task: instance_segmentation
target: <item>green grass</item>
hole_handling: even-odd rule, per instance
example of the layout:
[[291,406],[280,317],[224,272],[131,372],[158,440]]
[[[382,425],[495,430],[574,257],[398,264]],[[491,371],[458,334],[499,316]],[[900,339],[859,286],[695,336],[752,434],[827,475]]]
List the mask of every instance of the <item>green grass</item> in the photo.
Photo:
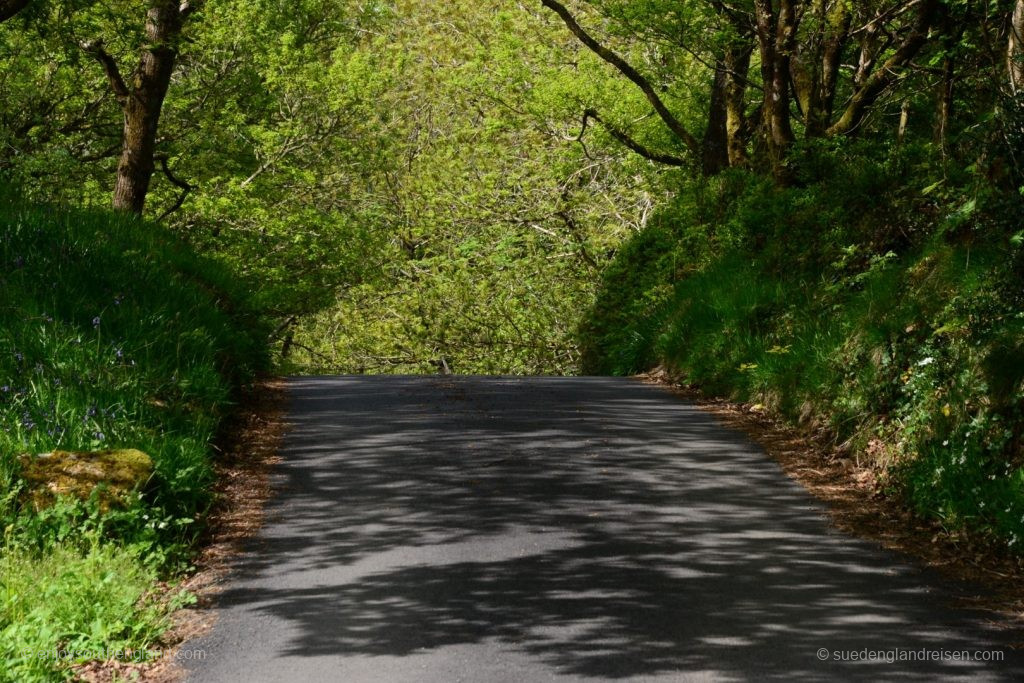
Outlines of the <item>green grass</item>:
[[0,560],[0,570],[4,578],[0,591],[0,623],[6,624],[0,642],[0,657],[6,664],[0,672],[0,681],[50,680],[64,678],[66,665],[103,657],[101,653],[122,651],[125,661],[144,659],[151,648],[156,649],[160,635],[167,625],[166,614],[170,606],[156,601],[152,591],[157,574],[138,554],[112,544],[93,541],[91,548],[57,545],[40,554],[17,550],[8,551]]
[[[211,442],[231,405],[233,390],[266,366],[264,327],[229,272],[195,255],[161,227],[101,212],[32,207],[7,200],[0,209],[0,525],[4,530],[4,555],[0,563],[0,641],[10,680],[45,680],[64,677],[66,662],[9,657],[14,650],[147,648],[160,631],[159,611],[144,598],[158,576],[172,577],[184,567],[211,500]],[[102,514],[96,501],[66,501],[37,512],[28,502],[19,473],[18,454],[124,447],[141,449],[154,459],[153,478],[128,505]]]
[[[854,454],[878,468],[892,493],[901,496],[923,516],[938,520],[951,530],[969,529],[1018,550],[1024,542],[1024,295],[1024,253],[1011,216],[1021,216],[1020,199],[990,198],[990,210],[962,221],[962,198],[930,199],[902,185],[897,167],[863,164],[867,180],[845,172],[843,184],[825,174],[816,182],[783,190],[729,178],[708,181],[698,192],[687,191],[623,252],[607,273],[602,293],[583,328],[590,372],[629,374],[661,364],[674,369],[708,393],[762,405],[790,421],[828,427]],[[714,217],[693,199],[718,192]],[[861,205],[865,182],[871,186],[872,207]]]

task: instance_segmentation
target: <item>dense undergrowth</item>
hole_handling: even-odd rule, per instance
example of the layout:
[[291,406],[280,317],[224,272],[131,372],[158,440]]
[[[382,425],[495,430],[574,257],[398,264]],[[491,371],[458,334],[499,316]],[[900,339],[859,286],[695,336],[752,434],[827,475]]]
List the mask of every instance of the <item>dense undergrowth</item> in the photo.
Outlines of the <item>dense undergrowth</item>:
[[601,296],[583,327],[588,371],[626,374],[664,364],[708,392],[758,404],[796,423],[828,427],[854,456],[877,468],[890,490],[903,495],[923,515],[940,520],[947,528],[993,535],[1010,546],[1024,546],[1024,456],[1021,433],[1024,422],[1024,249],[1020,221],[1024,207],[1018,192],[997,189],[974,168],[944,177],[906,150],[885,157],[853,146],[828,150],[804,150],[799,181],[784,190],[742,172],[689,184],[673,203],[623,250],[606,273]]
[[[201,260],[159,226],[95,211],[31,207],[0,196],[0,366],[0,527],[4,528],[0,580],[0,680],[21,681],[63,679],[72,661],[54,658],[55,650],[81,651],[84,661],[103,651],[132,650],[136,659],[157,643],[170,605],[153,590],[159,579],[173,578],[188,563],[188,548],[198,534],[211,499],[211,443],[238,387],[265,366],[266,330],[231,276],[215,264]],[[30,503],[17,456],[67,449],[137,448],[154,458],[154,476],[128,504],[103,512],[96,496],[86,503],[65,499],[40,512]]]

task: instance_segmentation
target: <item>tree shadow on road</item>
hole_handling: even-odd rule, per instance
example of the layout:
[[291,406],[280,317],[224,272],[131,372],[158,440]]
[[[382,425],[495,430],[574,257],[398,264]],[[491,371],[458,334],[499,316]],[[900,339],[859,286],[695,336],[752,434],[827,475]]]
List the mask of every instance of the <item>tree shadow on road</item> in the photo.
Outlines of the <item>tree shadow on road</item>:
[[[280,619],[291,629],[283,655],[310,657],[326,655],[409,656],[449,646],[495,643],[544,663],[555,674],[611,680],[703,673],[722,679],[931,679],[954,676],[980,680],[1024,677],[1019,657],[1006,647],[1008,635],[988,629],[978,615],[948,607],[951,587],[905,565],[888,553],[830,530],[818,504],[739,434],[724,430],[709,416],[654,387],[623,380],[595,379],[406,378],[307,379],[293,383],[292,429],[277,477],[278,498],[270,508],[268,526],[240,562],[238,582],[222,596],[222,608]],[[987,651],[1002,650],[1007,661],[836,662],[835,652]]]

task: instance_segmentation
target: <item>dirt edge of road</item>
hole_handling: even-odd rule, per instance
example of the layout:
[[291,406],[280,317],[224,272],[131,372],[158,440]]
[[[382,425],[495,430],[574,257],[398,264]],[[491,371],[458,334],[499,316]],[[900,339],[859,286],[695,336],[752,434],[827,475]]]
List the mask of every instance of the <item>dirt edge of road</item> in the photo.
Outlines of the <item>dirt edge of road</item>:
[[246,540],[254,535],[263,525],[265,504],[272,494],[269,481],[271,468],[279,461],[278,450],[287,425],[285,383],[283,379],[269,379],[261,382],[243,396],[235,413],[222,428],[217,444],[215,503],[210,513],[207,530],[194,563],[195,571],[177,585],[163,587],[166,600],[176,596],[183,590],[195,597],[194,604],[171,614],[172,624],[159,645],[164,654],[159,659],[135,665],[117,661],[93,662],[82,666],[74,672],[79,680],[95,683],[132,680],[154,683],[175,683],[184,679],[186,672],[183,665],[189,658],[182,645],[208,632],[217,619],[213,607],[231,572],[231,560],[240,554]]
[[[915,564],[935,571],[947,584],[957,605],[989,612],[992,625],[1022,633],[1013,640],[1024,648],[1024,569],[1019,561],[984,539],[947,532],[939,524],[920,519],[898,500],[885,495],[871,469],[861,468],[835,448],[827,434],[796,430],[751,405],[710,398],[662,368],[636,377],[640,381],[661,386],[717,417],[726,426],[744,434],[778,462],[786,474],[824,503],[835,528],[911,558]],[[157,661],[131,665],[119,662],[93,662],[75,670],[77,679],[94,683],[133,680],[155,683],[178,683],[186,673],[179,655],[183,644],[208,632],[217,619],[213,608],[231,573],[231,560],[239,555],[246,541],[262,527],[264,506],[271,494],[269,474],[278,457],[280,442],[287,428],[284,380],[263,381],[242,403],[219,443],[217,503],[211,513],[207,534],[195,563],[196,571],[175,587],[167,586],[168,597],[183,589],[196,596],[196,603],[173,614],[173,625],[160,644],[166,654]]]
[[953,592],[956,605],[990,612],[992,624],[1002,628],[1020,630],[1019,647],[1024,647],[1024,568],[1019,560],[987,539],[947,531],[936,522],[921,519],[899,500],[885,494],[873,471],[857,465],[856,461],[839,451],[827,434],[797,430],[772,417],[757,407],[708,397],[676,375],[661,368],[635,377],[640,381],[665,387],[715,416],[728,427],[743,433],[779,463],[786,474],[826,504],[831,523],[838,529],[913,559],[916,563],[936,572]]

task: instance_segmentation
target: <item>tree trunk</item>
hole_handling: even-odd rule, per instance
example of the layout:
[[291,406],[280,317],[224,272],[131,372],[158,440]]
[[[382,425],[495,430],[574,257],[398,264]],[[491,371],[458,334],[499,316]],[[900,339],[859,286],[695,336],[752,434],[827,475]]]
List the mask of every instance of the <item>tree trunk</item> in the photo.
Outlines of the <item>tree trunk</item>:
[[176,44],[181,32],[182,18],[177,1],[157,0],[151,4],[147,13],[146,34],[148,44],[143,52],[130,95],[124,102],[124,119],[122,151],[117,170],[117,179],[113,196],[113,209],[139,214],[143,212],[146,197],[155,167],[154,157],[158,125],[164,99],[169,86],[177,53]]
[[704,174],[710,176],[718,174],[729,165],[728,144],[728,109],[727,105],[729,80],[728,68],[724,56],[716,61],[708,115],[708,124],[702,142],[701,168]]
[[707,175],[714,175],[729,167],[744,167],[748,164],[745,110],[745,97],[753,44],[739,44],[727,48],[724,54],[716,61],[708,119],[708,126],[702,144],[702,172]]
[[839,81],[842,54],[849,38],[852,16],[849,6],[844,2],[837,2],[830,13],[826,13],[823,1],[817,18],[821,22],[820,33],[821,37],[819,46],[812,56],[810,68],[814,70],[803,108],[805,125],[805,133],[808,138],[820,137],[827,131],[833,112],[837,86]]
[[174,0],[150,0],[145,25],[146,43],[130,84],[125,81],[114,58],[105,51],[102,41],[83,42],[81,46],[101,64],[113,92],[121,106],[124,118],[122,145],[112,203],[115,210],[130,212],[141,215],[155,166],[155,150],[159,121],[164,100],[168,90],[177,54],[177,46],[185,19],[194,11],[197,5],[189,0],[179,3]]
[[747,79],[753,47],[747,46],[730,49],[726,54],[726,64],[728,71],[726,99],[726,125],[728,162],[730,167],[744,167],[748,165],[746,128],[745,97],[748,82]]
[[878,54],[885,48],[878,23],[871,22],[861,32],[859,40],[859,53],[857,65],[852,79],[854,89],[861,89],[874,69]]
[[961,43],[967,26],[966,22],[952,14],[948,7],[944,6],[939,9],[938,32],[942,35],[943,49],[941,75],[937,91],[936,112],[934,130],[934,139],[940,150],[944,161],[947,157],[950,124],[952,120],[956,80],[956,58],[957,48]]
[[1016,94],[1024,90],[1024,0],[1017,0],[1016,4],[1011,16],[1009,45],[1008,50],[1008,68],[1011,91]]
[[777,13],[774,8],[772,0],[755,0],[756,24],[764,88],[764,102],[763,111],[765,135],[771,165],[778,180],[784,181],[785,171],[784,163],[786,154],[795,139],[790,118],[790,71],[792,56],[795,48],[798,19],[793,0],[779,0]]
[[948,150],[949,126],[953,111],[955,80],[955,66],[953,57],[947,53],[943,61],[942,76],[939,87],[935,131],[935,141],[939,146],[944,158]]
[[902,147],[905,139],[907,130],[909,123],[911,104],[909,100],[904,100],[901,106],[901,111],[897,133],[897,147]]

